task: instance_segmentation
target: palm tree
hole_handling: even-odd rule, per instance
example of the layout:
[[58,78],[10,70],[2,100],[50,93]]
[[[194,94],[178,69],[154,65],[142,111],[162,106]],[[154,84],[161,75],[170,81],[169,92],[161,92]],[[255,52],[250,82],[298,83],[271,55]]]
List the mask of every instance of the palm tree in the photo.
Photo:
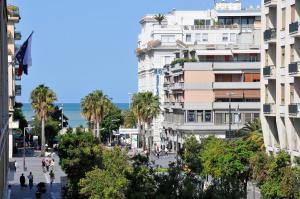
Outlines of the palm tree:
[[35,88],[31,93],[31,102],[32,108],[36,114],[38,118],[42,123],[41,134],[41,143],[42,155],[44,155],[45,139],[45,122],[47,119],[50,113],[54,112],[54,106],[53,104],[56,99],[57,101],[56,95],[53,90],[52,90],[48,87],[42,84]]
[[152,92],[140,92],[142,93],[138,93],[133,96],[132,101],[131,108],[137,120],[140,133],[142,136],[142,140],[143,148],[144,150],[146,145],[145,140],[145,136],[146,124],[147,126],[149,131],[151,127],[151,124],[154,118],[158,115],[160,111],[160,107],[159,100],[158,96],[154,96]]
[[166,18],[165,15],[164,15],[160,13],[156,15],[155,14],[154,19],[158,21],[159,25],[161,25],[162,21]]
[[94,132],[95,136],[100,139],[100,124],[108,113],[110,108],[112,105],[110,100],[107,96],[103,94],[103,92],[99,90],[96,90],[83,98],[81,101],[81,112],[82,116],[94,125],[94,130],[96,126],[96,130]]
[[253,141],[258,144],[259,147],[263,152],[265,147],[264,144],[263,136],[262,132],[261,123],[259,118],[256,118],[256,119],[252,121],[247,123],[243,128],[239,130],[239,134],[244,137],[244,139],[248,140],[249,141]]

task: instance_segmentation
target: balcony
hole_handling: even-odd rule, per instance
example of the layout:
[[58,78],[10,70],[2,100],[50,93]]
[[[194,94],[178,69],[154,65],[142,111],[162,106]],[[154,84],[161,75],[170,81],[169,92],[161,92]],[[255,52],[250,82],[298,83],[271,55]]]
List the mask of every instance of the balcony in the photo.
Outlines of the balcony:
[[300,76],[299,66],[300,62],[294,62],[290,64],[289,63],[288,71],[290,76],[294,76],[294,77],[296,76]]
[[15,85],[15,95],[17,96],[21,96],[21,85]]
[[260,89],[260,82],[214,82],[213,85],[213,89]]
[[276,42],[276,34],[277,36],[276,32],[276,28],[270,28],[272,29],[267,29],[264,33],[264,41],[269,43],[273,43]]
[[275,110],[275,104],[273,103],[265,103],[267,104],[263,104],[263,110],[264,114],[275,114],[276,113]]
[[20,31],[19,33],[18,31],[14,33],[14,39],[17,40],[21,40],[22,36]]
[[267,7],[276,7],[277,5],[277,0],[264,0],[264,5]]
[[[16,73],[15,77],[15,81],[21,81],[21,76],[18,76]],[[15,70],[18,71],[18,69]]]
[[292,117],[300,117],[299,111],[300,105],[300,104],[296,103],[292,104],[291,103],[288,107],[289,115]]
[[18,18],[19,20],[20,16],[19,9],[17,6],[12,5],[8,5],[7,8],[9,20],[11,18]]
[[174,83],[171,87],[171,90],[183,90],[184,86],[184,83],[180,82],[178,82]]
[[270,79],[275,78],[275,66],[267,66],[263,68],[263,75],[265,78],[269,78]]

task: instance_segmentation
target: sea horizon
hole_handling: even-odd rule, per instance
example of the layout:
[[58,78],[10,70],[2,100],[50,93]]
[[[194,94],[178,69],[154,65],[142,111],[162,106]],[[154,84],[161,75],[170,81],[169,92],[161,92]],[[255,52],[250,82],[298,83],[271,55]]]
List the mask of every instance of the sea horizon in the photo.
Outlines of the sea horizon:
[[[87,121],[81,116],[80,109],[80,103],[59,103],[55,103],[55,105],[59,106],[62,104],[63,104],[64,115],[68,117],[69,119],[69,127],[75,128],[81,125],[86,127],[87,125]],[[31,104],[29,103],[22,103],[23,105],[22,110],[25,116],[25,118],[29,121],[33,119],[31,118],[35,115],[31,107]],[[128,110],[129,106],[129,103],[113,103],[118,107],[123,111],[124,111]]]

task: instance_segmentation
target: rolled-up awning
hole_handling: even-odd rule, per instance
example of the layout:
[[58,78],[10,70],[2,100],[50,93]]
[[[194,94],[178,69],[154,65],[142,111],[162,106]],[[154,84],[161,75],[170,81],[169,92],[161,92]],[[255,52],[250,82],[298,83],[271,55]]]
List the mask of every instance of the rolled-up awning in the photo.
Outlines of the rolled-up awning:
[[231,50],[196,50],[196,54],[199,56],[204,55],[230,55],[232,56],[233,54]]
[[[237,98],[243,98],[243,90],[215,90],[214,93],[215,94],[215,98],[227,98],[231,97],[232,99]],[[230,94],[231,92],[231,96]]]
[[246,98],[255,99],[260,98],[260,90],[244,90],[244,97]]

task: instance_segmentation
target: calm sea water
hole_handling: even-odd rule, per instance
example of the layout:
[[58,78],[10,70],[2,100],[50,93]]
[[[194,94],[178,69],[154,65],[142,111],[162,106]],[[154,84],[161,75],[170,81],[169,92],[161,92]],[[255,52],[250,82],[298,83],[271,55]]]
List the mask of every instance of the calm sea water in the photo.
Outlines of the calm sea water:
[[[70,127],[77,127],[81,125],[86,126],[87,121],[83,118],[82,117],[80,113],[80,104],[78,103],[67,103],[63,104],[64,109],[64,113],[69,119],[69,123]],[[25,116],[27,120],[32,120],[32,117],[35,115],[32,110],[31,106],[32,105],[28,103],[24,103],[22,109]],[[128,110],[129,104],[127,103],[116,103],[115,105],[119,107],[122,110]]]

